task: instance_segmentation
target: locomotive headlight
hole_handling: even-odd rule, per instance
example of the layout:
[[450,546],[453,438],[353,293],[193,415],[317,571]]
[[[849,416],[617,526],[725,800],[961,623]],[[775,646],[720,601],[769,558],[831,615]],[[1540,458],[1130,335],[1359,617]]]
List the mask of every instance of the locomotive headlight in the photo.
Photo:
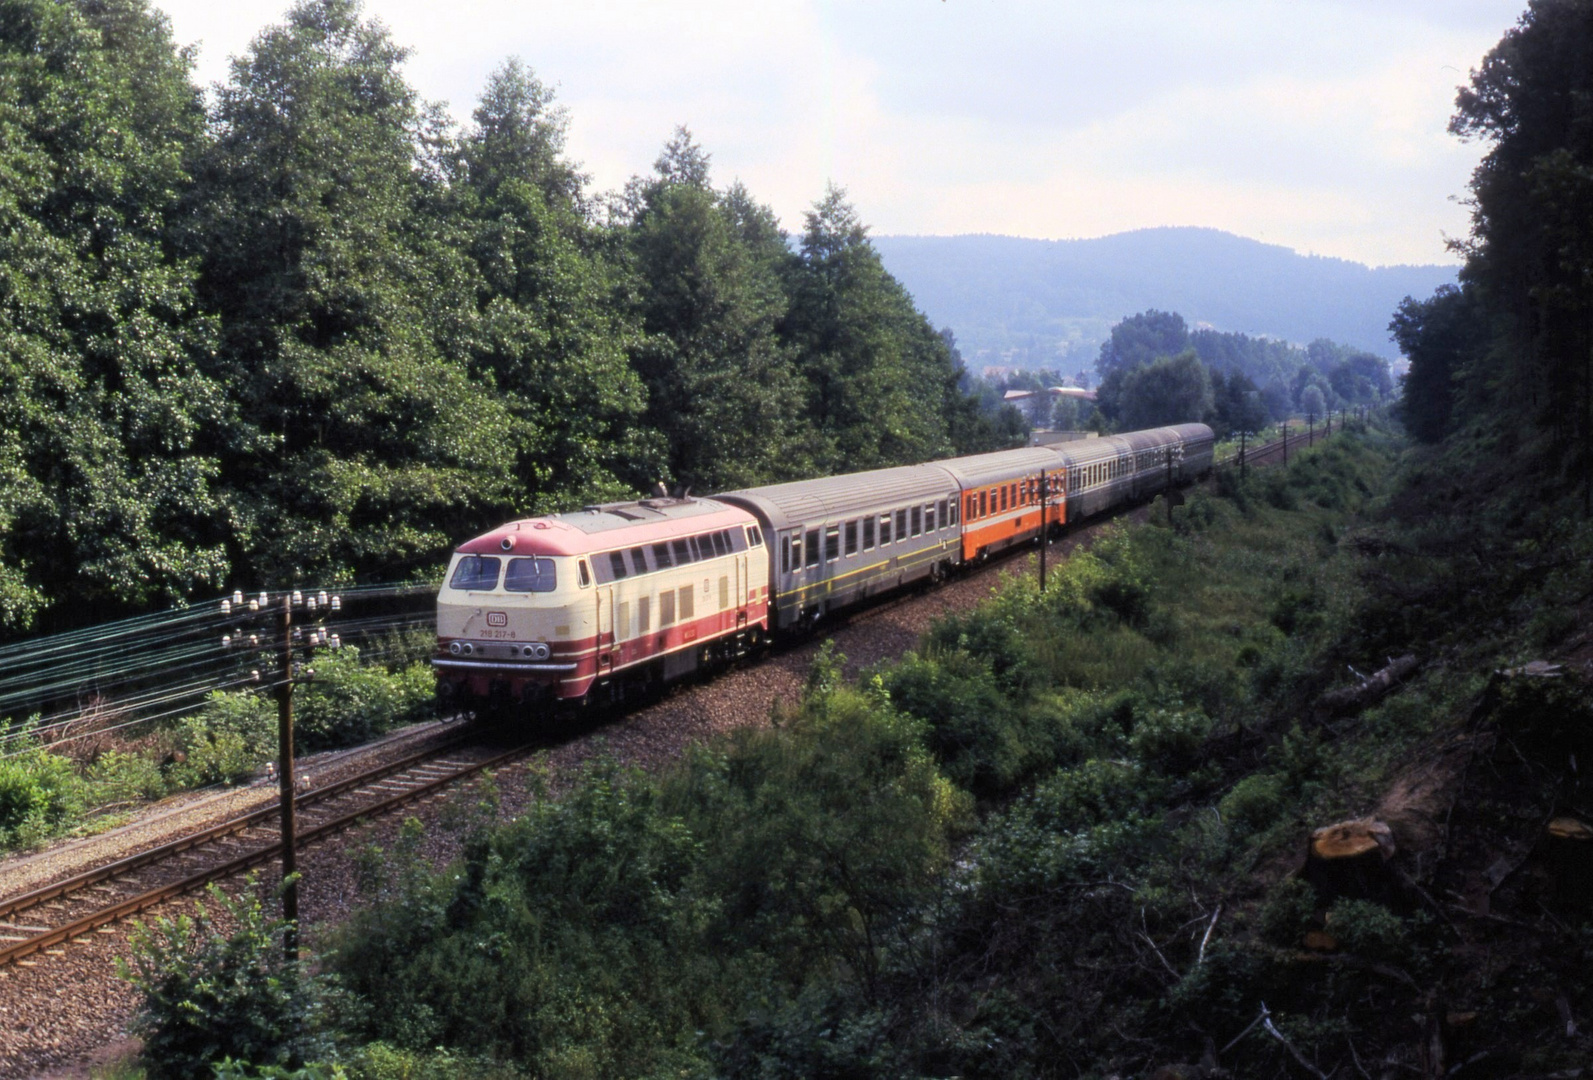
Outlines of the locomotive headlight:
[[461,642],[456,641],[450,642],[449,649],[450,653],[456,656],[461,654],[462,650]]

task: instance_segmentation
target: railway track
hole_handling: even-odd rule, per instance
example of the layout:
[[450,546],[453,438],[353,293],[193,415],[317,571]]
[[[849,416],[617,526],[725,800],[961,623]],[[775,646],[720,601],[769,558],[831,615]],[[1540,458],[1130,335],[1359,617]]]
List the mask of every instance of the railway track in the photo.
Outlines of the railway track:
[[[29,957],[61,954],[70,942],[218,881],[279,859],[282,849],[275,827],[279,817],[279,802],[233,816],[180,838],[21,894],[0,899],[0,966],[37,963]],[[329,838],[362,822],[431,796],[484,771],[515,762],[542,747],[546,740],[535,739],[489,756],[465,761],[470,738],[463,736],[303,793],[295,799],[300,847]],[[922,597],[924,589],[910,589],[844,615],[835,621],[842,625],[866,624]],[[1282,459],[1284,443],[1279,440],[1246,449],[1247,465],[1271,464]],[[1005,557],[975,569],[979,576],[1011,560]],[[1237,458],[1216,463],[1220,467],[1235,467]],[[1013,556],[1029,551],[1026,545],[1012,549]],[[1298,446],[1304,439],[1291,437],[1289,444]]]
[[[272,827],[279,819],[280,802],[273,803],[232,817],[181,838],[16,896],[0,899],[0,965],[32,963],[37,954],[58,955],[73,940],[217,881],[279,859],[281,841]],[[541,743],[527,742],[486,757],[472,758],[467,754],[469,739],[461,737],[300,794],[294,801],[299,817],[299,848],[323,840],[369,819],[438,793],[485,770],[508,764],[535,751]]]

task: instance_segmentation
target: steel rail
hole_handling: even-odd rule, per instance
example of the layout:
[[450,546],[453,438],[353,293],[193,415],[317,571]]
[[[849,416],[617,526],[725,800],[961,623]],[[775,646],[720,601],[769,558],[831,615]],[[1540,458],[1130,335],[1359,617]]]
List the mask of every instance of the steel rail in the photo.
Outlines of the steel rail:
[[[150,889],[44,933],[0,947],[0,967],[84,935],[110,923],[140,913],[160,903],[274,859],[282,853],[280,839],[172,883]],[[484,760],[453,769],[449,774],[424,781],[299,832],[299,845],[335,834],[366,818],[377,816],[486,770],[534,752],[537,747],[523,745]],[[317,790],[319,803],[357,787],[377,781],[403,769],[397,761],[380,768]],[[68,894],[58,889],[64,882],[9,901],[3,916]],[[233,825],[232,833],[250,827],[243,820],[274,816],[280,807],[273,805],[212,829]],[[147,852],[69,880],[78,881],[118,866],[128,873],[127,862],[145,858],[143,865],[150,865]],[[99,882],[83,882],[74,892]],[[183,850],[166,850],[166,857],[179,853]],[[435,751],[415,758],[436,757]],[[41,895],[55,889],[55,896]],[[446,747],[458,746],[458,739]]]

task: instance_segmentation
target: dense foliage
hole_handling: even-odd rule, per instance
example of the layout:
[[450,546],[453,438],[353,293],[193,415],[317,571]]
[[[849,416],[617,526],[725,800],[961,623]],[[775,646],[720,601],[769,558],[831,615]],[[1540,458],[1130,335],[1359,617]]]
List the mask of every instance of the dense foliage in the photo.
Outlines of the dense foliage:
[[655,168],[612,199],[598,196],[564,153],[565,115],[530,69],[511,59],[489,77],[470,124],[459,130],[404,80],[405,51],[352,0],[303,0],[233,60],[230,77],[206,104],[164,20],[141,0],[6,0],[0,25],[0,632],[88,621],[239,585],[411,577],[432,567],[451,542],[505,517],[628,496],[662,481],[703,491],[989,448],[1001,438],[959,386],[960,360],[883,268],[854,209],[836,189],[816,203],[794,248],[772,213],[741,187],[713,188],[706,154],[681,130]]
[[1321,419],[1329,412],[1382,404],[1391,396],[1393,385],[1386,360],[1321,338],[1302,348],[1279,341],[1205,329],[1190,331],[1180,314],[1152,309],[1116,323],[1095,362],[1099,376],[1098,405],[1106,420],[1122,430],[1196,421],[1209,422],[1222,436],[1234,431],[1258,431],[1270,420],[1282,420],[1297,414]]
[[1458,95],[1451,133],[1482,141],[1488,149],[1472,178],[1472,235],[1458,247],[1466,257],[1459,288],[1443,288],[1425,300],[1406,297],[1391,327],[1412,364],[1402,398],[1406,422],[1415,436],[1432,442],[1454,433],[1500,439],[1500,448],[1526,450],[1521,460],[1536,473],[1582,489],[1585,509],[1593,508],[1593,300],[1587,277],[1593,265],[1593,68],[1586,60],[1593,45],[1593,4],[1583,0],[1532,0],[1520,19],[1487,56]]

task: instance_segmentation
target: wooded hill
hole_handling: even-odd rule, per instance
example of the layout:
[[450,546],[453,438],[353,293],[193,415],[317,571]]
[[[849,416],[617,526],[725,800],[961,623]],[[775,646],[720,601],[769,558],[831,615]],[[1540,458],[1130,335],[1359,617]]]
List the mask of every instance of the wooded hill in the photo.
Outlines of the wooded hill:
[[954,327],[966,361],[976,372],[991,364],[1072,372],[1088,368],[1111,326],[1125,315],[1149,309],[1180,312],[1193,326],[1209,326],[1220,332],[1266,336],[1301,344],[1323,337],[1392,360],[1399,356],[1388,335],[1389,312],[1406,296],[1424,296],[1456,276],[1448,266],[1369,267],[1341,259],[1302,255],[1283,247],[1204,228],[1152,228],[1092,239],[1051,241],[988,235],[874,237],[888,269],[902,281],[936,324]]
[[660,481],[710,490],[985,449],[1000,439],[958,387],[960,364],[879,258],[841,191],[822,192],[793,243],[750,191],[713,186],[709,156],[683,129],[623,192],[600,196],[563,152],[565,116],[529,68],[511,59],[487,78],[471,123],[458,129],[404,80],[405,49],[349,0],[306,0],[256,38],[208,103],[163,20],[141,0],[6,0],[0,7],[0,633],[85,622],[232,588],[402,578],[427,572],[454,541],[508,517],[627,496]]

